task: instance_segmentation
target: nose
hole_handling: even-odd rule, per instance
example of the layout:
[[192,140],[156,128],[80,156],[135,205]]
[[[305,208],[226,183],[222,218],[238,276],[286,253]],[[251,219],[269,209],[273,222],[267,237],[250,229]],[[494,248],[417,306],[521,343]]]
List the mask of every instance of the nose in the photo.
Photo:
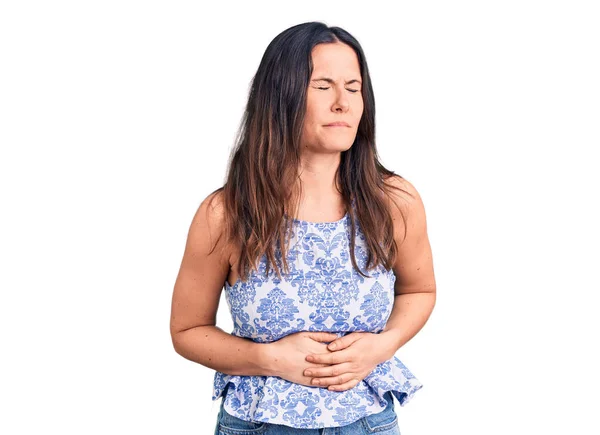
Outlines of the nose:
[[346,92],[344,88],[340,91],[339,89],[336,93],[336,97],[335,101],[333,105],[333,110],[337,112],[344,112],[348,111],[349,107],[349,102],[348,97],[345,92]]

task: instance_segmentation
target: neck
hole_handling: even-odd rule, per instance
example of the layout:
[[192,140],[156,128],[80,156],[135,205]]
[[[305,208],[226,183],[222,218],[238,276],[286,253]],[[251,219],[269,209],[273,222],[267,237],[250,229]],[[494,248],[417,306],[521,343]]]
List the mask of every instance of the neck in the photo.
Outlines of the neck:
[[295,189],[295,197],[297,200],[300,195],[300,201],[307,201],[313,203],[330,203],[332,199],[338,198],[341,196],[336,187],[336,172],[340,163],[340,153],[335,154],[321,155],[315,155],[307,157],[301,159],[301,163],[299,169],[299,179]]

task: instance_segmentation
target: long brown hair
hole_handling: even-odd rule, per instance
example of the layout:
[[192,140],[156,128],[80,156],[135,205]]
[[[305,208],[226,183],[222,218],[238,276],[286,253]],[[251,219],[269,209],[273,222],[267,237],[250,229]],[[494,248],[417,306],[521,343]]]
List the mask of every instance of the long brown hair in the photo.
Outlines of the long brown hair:
[[[251,84],[248,101],[230,158],[224,185],[211,193],[213,201],[218,191],[224,207],[224,230],[221,235],[234,246],[241,246],[238,270],[242,282],[248,278],[250,266],[257,271],[257,260],[266,255],[266,274],[272,266],[280,279],[281,273],[276,261],[275,242],[279,248],[285,272],[289,273],[286,255],[289,248],[287,237],[292,221],[284,217],[296,215],[294,187],[299,180],[299,147],[305,112],[307,90],[313,68],[311,53],[316,44],[342,42],[352,47],[357,54],[361,72],[364,107],[355,140],[349,149],[341,153],[340,164],[336,172],[336,184],[348,211],[351,229],[350,251],[353,267],[363,276],[368,276],[358,269],[355,257],[355,226],[359,221],[369,252],[366,266],[369,271],[381,263],[388,271],[395,261],[397,249],[394,239],[392,217],[389,210],[390,188],[406,191],[384,181],[392,176],[401,177],[383,166],[379,161],[375,144],[375,100],[365,56],[358,40],[340,27],[330,27],[320,22],[309,22],[294,26],[277,35],[267,47]],[[406,219],[401,210],[402,220],[406,227]]]

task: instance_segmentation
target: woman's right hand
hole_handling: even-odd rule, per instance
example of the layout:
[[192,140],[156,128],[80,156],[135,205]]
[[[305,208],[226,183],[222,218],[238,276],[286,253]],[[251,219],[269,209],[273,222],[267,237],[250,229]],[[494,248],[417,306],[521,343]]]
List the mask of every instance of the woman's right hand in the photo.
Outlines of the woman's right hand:
[[277,376],[290,382],[301,384],[306,386],[317,387],[311,384],[312,377],[303,376],[304,371],[309,368],[325,367],[328,364],[317,364],[306,361],[306,356],[310,354],[332,353],[326,346],[339,337],[333,333],[317,331],[300,331],[286,336],[276,341],[266,344],[265,348],[266,352],[267,363],[273,376]]

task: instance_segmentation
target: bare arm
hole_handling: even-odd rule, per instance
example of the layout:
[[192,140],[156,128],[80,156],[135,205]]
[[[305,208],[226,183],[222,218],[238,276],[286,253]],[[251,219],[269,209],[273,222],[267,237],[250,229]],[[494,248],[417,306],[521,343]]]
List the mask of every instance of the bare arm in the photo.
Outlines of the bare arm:
[[173,291],[170,324],[170,329],[173,345],[176,352],[185,358],[222,373],[234,375],[269,375],[270,371],[265,362],[265,344],[234,336],[216,326],[216,315],[222,290],[229,271],[229,250],[222,236],[212,253],[210,251],[223,229],[222,224],[223,208],[218,197],[209,205],[210,195],[201,204],[193,219],[189,231],[182,261]]
[[[396,351],[416,335],[423,327],[432,313],[436,300],[436,285],[433,266],[432,253],[427,232],[426,216],[424,206],[420,195],[411,183],[406,180],[393,179],[393,182],[413,194],[415,198],[402,197],[399,202],[407,215],[407,224],[406,231],[401,224],[402,220],[396,208],[392,205],[392,211],[395,221],[395,239],[399,245],[398,254],[393,269],[396,276],[395,289],[395,299],[393,309],[381,335],[388,337],[387,346],[389,355],[393,356]],[[404,240],[404,231],[407,232]]]
[[249,376],[268,376],[272,374],[265,356],[266,344],[262,343],[256,343],[248,339],[237,337],[225,332],[217,326],[208,325],[193,328],[177,333],[173,341],[176,352],[185,358],[217,371],[230,375]]

